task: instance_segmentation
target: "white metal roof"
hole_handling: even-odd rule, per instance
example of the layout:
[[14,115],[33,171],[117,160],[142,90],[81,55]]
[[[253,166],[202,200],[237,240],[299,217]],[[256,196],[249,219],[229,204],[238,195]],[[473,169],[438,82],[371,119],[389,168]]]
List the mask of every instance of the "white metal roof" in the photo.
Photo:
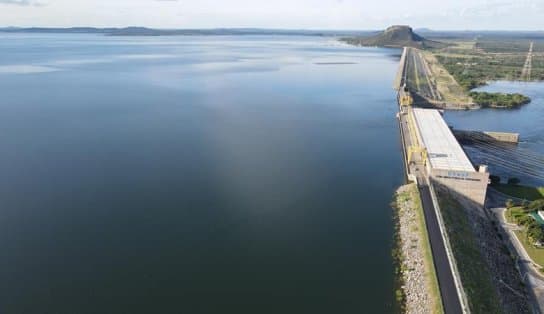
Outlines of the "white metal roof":
[[413,111],[418,130],[427,151],[428,159],[432,168],[437,169],[474,172],[475,169],[462,148],[446,123],[438,110],[432,109],[426,109],[414,108]]

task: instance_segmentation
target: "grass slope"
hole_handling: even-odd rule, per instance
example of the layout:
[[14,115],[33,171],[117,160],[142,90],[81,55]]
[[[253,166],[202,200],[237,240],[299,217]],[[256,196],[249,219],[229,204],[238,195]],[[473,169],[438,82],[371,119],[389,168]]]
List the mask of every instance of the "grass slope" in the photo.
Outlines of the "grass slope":
[[448,194],[445,192],[439,192],[438,194],[441,210],[454,254],[460,274],[462,283],[465,290],[472,313],[502,313],[498,296],[492,283],[492,277],[487,265],[484,261],[465,212],[461,205]]
[[[533,260],[533,261],[539,265],[544,267],[544,248],[538,248],[531,244],[526,235],[526,231],[515,231],[515,233],[517,237],[522,244],[527,253]],[[542,269],[541,268],[541,272],[544,272]]]

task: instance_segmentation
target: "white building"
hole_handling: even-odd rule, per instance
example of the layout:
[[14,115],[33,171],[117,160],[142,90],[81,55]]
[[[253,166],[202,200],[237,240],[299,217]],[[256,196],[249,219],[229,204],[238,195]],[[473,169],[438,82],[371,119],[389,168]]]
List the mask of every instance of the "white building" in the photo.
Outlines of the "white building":
[[489,174],[486,166],[481,166],[476,170],[441,115],[440,111],[432,109],[426,109],[414,108],[412,111],[413,118],[416,126],[416,132],[420,145],[424,147],[426,152],[426,169],[431,180],[444,186],[482,207],[485,202],[487,187],[489,183]]

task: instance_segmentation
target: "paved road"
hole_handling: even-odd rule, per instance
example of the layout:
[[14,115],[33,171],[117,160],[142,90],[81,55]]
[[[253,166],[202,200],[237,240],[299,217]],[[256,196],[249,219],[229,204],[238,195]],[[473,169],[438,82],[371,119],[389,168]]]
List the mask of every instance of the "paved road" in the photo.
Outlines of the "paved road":
[[429,100],[438,101],[442,101],[442,97],[439,92],[433,78],[428,64],[418,49],[412,48],[408,48],[406,58],[406,84],[412,93],[427,100],[422,103],[423,104]]
[[449,263],[445,247],[440,230],[429,188],[426,184],[419,184],[419,190],[421,198],[430,241],[434,260],[436,273],[439,281],[441,295],[445,313],[447,314],[454,313],[462,313],[462,309],[455,285],[453,275]]
[[431,99],[436,99],[435,95],[434,88],[430,82],[429,75],[427,72],[425,64],[419,52],[416,49],[410,48],[407,51],[407,60],[406,58],[407,65],[406,69],[407,73],[407,84],[411,91],[415,92],[421,96]]

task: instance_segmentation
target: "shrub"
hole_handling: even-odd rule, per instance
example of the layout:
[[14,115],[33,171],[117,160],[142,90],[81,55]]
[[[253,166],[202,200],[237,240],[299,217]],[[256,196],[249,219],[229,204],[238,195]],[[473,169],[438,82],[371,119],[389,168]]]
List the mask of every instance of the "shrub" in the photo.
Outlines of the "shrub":
[[508,199],[505,204],[508,209],[513,207],[514,205],[514,203],[512,199]]
[[528,204],[528,206],[527,206],[530,211],[544,211],[544,199],[538,199],[540,200],[536,200]]

